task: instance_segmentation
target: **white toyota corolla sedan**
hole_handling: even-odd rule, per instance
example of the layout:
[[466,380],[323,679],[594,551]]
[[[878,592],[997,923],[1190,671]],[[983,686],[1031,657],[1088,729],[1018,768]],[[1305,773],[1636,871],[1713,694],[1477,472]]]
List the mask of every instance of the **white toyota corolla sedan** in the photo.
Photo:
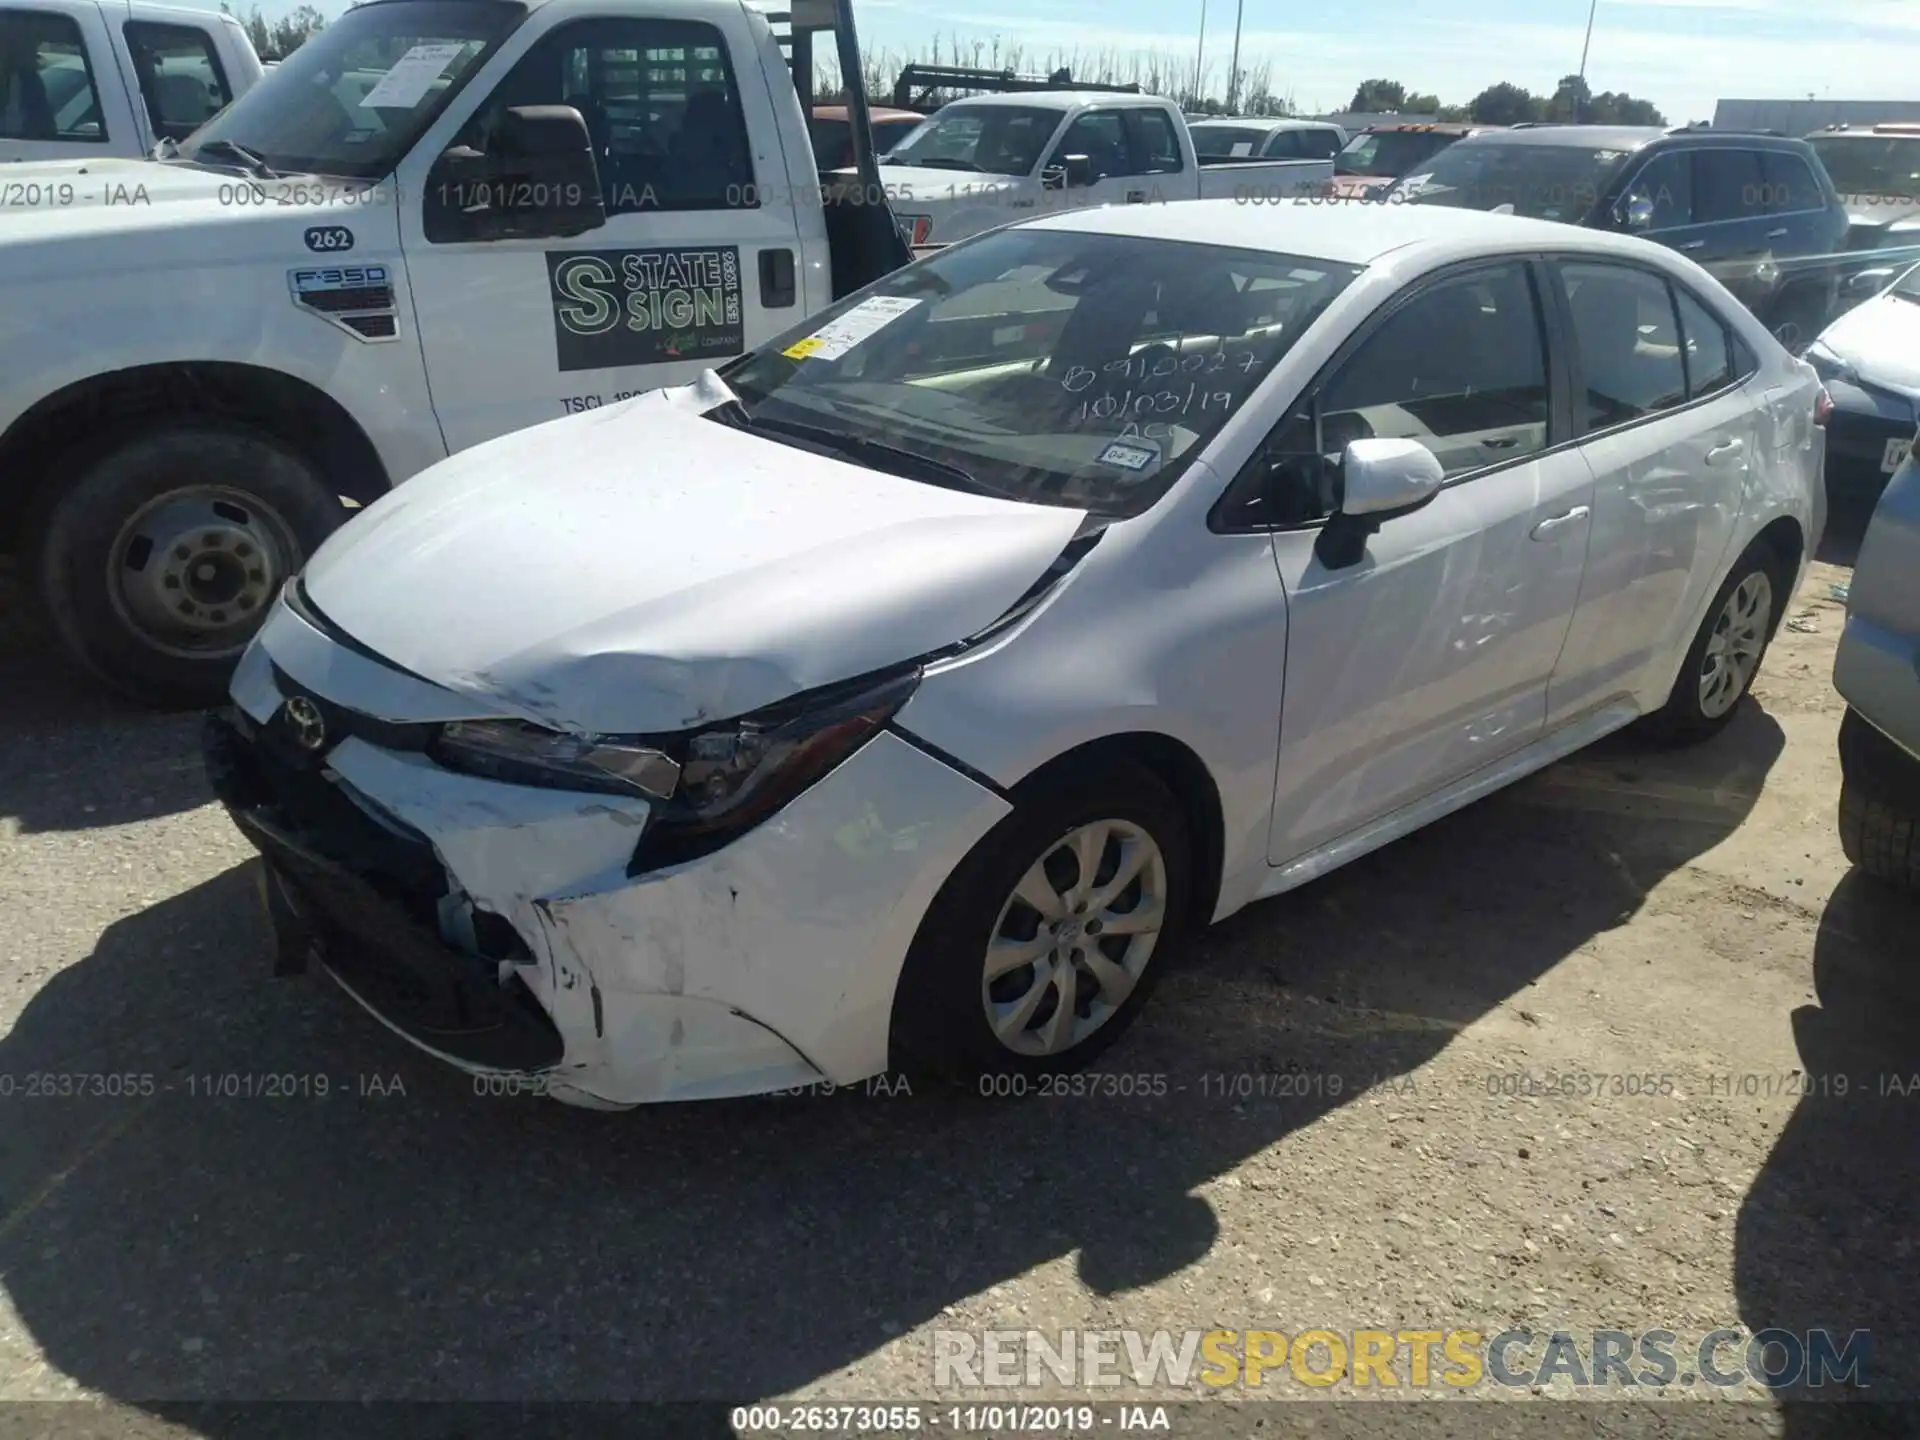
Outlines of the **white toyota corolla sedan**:
[[285,970],[315,962],[396,1031],[464,1068],[587,1106],[728,1096],[905,1073],[1052,1072],[1086,1065],[1124,1030],[1194,929],[1306,882],[1635,721],[1676,740],[1711,737],[1739,706],[1823,527],[1821,384],[1700,267],[1656,244],[1541,222],[1432,207],[1251,207],[1222,202],[1080,210],[993,232],[928,257],[697,383],[523,431],[451,457],[349,521],[285,590],[207,731],[209,769],[234,819],[260,849]]

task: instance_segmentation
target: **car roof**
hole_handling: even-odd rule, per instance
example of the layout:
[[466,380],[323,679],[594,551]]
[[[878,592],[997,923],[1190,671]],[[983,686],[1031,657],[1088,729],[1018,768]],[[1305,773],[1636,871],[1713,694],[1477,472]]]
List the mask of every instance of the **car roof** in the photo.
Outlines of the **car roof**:
[[1223,127],[1265,129],[1271,131],[1309,129],[1335,129],[1340,128],[1329,122],[1299,119],[1288,117],[1249,117],[1209,116],[1204,118],[1190,119],[1188,128]]
[[1442,206],[1373,204],[1367,203],[1268,207],[1223,198],[1167,204],[1138,204],[1059,212],[1027,222],[1029,227],[1196,242],[1365,266],[1393,252],[1419,246],[1434,251],[1437,263],[1483,253],[1533,247],[1669,254],[1651,242],[1549,221]]
[[988,106],[1013,106],[1067,111],[1093,102],[1121,100],[1148,105],[1166,105],[1171,103],[1157,97],[1133,92],[1072,90],[1068,91],[1039,91],[973,96],[956,99],[943,108],[954,109]]
[[1670,131],[1661,127],[1582,125],[1544,125],[1536,127],[1492,131],[1468,138],[1476,145],[1511,145],[1572,147],[1597,150],[1633,150],[1667,137]]
[[[921,120],[927,118],[918,112],[883,106],[869,106],[869,118],[875,122],[901,120]],[[844,105],[815,105],[811,113],[813,119],[844,121],[849,119],[848,107]]]

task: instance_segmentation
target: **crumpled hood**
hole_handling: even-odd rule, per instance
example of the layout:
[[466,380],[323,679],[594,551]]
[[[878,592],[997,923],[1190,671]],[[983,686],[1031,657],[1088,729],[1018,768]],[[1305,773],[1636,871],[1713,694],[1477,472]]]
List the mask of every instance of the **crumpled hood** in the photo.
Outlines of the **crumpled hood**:
[[317,551],[303,577],[310,603],[358,642],[421,677],[544,724],[599,733],[669,732],[746,713],[791,695],[919,656],[985,628],[1028,590],[1079,530],[1085,511],[968,495],[798,450],[700,417],[727,394],[713,378],[523,430],[457,454],[408,481],[351,520]]
[[1920,304],[1884,293],[1861,304],[1841,316],[1820,335],[1816,343],[1854,370],[1862,382],[1896,390],[1910,396],[1920,396]]

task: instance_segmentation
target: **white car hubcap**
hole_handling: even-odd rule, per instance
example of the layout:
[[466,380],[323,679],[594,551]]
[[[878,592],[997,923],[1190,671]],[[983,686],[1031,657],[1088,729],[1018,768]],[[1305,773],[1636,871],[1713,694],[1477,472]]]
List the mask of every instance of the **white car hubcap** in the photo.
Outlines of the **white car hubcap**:
[[1164,924],[1167,893],[1166,863],[1158,845],[1144,829],[1123,820],[1086,823],[1065,835],[1034,861],[1002,907],[985,955],[982,996],[988,1022],[1001,1043],[1018,1054],[1049,1057],[1069,1050],[1104,1025],[1124,1003],[1143,974]]
[[1706,647],[1700,677],[1700,707],[1706,717],[1714,720],[1727,713],[1745,692],[1759,663],[1772,613],[1772,585],[1766,573],[1757,571],[1747,576],[1732,592],[1716,621]]

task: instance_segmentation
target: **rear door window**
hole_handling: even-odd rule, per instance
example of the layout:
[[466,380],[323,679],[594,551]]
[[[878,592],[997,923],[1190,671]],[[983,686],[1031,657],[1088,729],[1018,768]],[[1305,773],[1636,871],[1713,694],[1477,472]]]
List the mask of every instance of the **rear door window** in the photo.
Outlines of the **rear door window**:
[[77,23],[68,16],[39,11],[0,10],[0,139],[52,142],[104,143],[109,139],[82,33]]
[[1685,350],[1688,390],[1691,399],[1713,394],[1733,382],[1734,368],[1730,338],[1723,322],[1684,290],[1677,290],[1676,295]]
[[1711,146],[1697,150],[1694,155],[1694,222],[1708,224],[1752,219],[1767,213],[1766,178],[1759,151]]
[[205,31],[186,26],[130,21],[123,28],[154,134],[181,141],[225,107],[234,97],[211,38]]
[[1779,151],[1767,151],[1763,159],[1767,207],[1771,213],[1797,213],[1825,209],[1824,196],[1809,166],[1799,156]]
[[1155,109],[1140,109],[1125,112],[1125,121],[1134,152],[1134,173],[1180,173],[1184,167],[1179,141],[1170,118],[1165,112]]
[[1601,262],[1563,262],[1557,267],[1571,306],[1574,336],[1585,393],[1580,408],[1586,431],[1601,430],[1638,420],[1685,403],[1689,392],[1672,295],[1665,281],[1647,271]]

